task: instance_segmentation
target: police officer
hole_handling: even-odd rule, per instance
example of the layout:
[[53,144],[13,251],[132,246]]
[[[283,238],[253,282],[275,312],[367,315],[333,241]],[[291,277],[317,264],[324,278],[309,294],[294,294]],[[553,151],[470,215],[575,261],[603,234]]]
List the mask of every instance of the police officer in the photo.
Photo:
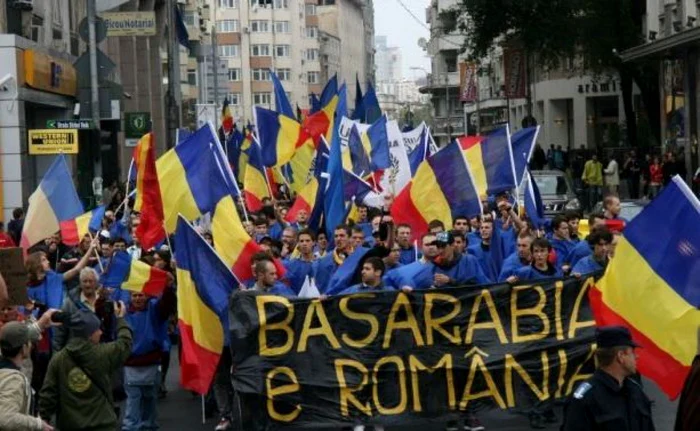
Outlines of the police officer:
[[596,333],[597,350],[596,355],[599,367],[590,379],[578,386],[567,404],[562,431],[654,431],[654,426],[651,414],[651,403],[638,383],[631,378],[636,372],[636,355],[634,349],[640,346],[634,342],[628,329],[624,327],[611,326],[599,328]]

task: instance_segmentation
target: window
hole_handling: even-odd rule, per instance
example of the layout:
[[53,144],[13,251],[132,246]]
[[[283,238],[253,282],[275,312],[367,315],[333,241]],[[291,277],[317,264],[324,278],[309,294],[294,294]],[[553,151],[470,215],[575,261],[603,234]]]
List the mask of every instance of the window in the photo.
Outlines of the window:
[[316,15],[316,5],[314,4],[306,4],[305,7],[305,13],[307,16],[311,16]]
[[186,25],[190,26],[194,26],[195,19],[195,15],[194,12],[188,11],[190,12],[184,12],[183,16],[183,20]]
[[277,69],[276,71],[277,75],[281,82],[282,81],[289,81],[291,78],[291,69],[285,68],[281,68],[283,69]]
[[290,33],[290,25],[289,21],[275,21],[274,25],[274,29],[275,33]]
[[258,6],[256,7],[261,7],[265,8],[268,6],[272,6],[272,0],[250,0],[250,5],[253,7]]
[[227,95],[230,105],[235,106],[239,106],[240,104],[240,93],[228,93]]
[[240,81],[241,77],[241,69],[239,68],[228,68],[228,77],[229,81]]
[[317,71],[311,71],[307,72],[307,82],[310,84],[315,84],[319,83],[319,72]]
[[269,81],[270,79],[269,69],[252,69],[251,72],[253,81]]
[[197,71],[194,69],[188,69],[187,72],[187,81],[189,85],[195,86],[197,83]]
[[238,9],[239,7],[239,0],[219,0],[219,8],[229,8]]
[[267,105],[267,106],[271,105],[272,97],[271,98],[271,93],[253,93],[253,103],[256,105]]
[[228,45],[219,45],[218,48],[219,53],[218,51],[220,57],[238,57],[239,55],[239,45],[234,45],[230,44]]
[[307,49],[306,54],[306,59],[310,61],[314,61],[318,59],[319,54],[319,50],[317,49]]
[[311,27],[306,27],[306,37],[309,38],[317,38],[318,36],[318,27],[313,26]]
[[239,32],[239,20],[227,19],[225,20],[217,20],[217,31],[222,33]]
[[288,9],[289,7],[289,0],[274,0],[274,8],[277,9]]
[[275,57],[289,57],[290,55],[290,45],[276,45],[275,48]]
[[256,45],[251,45],[251,56],[270,56],[270,45],[264,44],[260,44]]
[[251,23],[251,32],[258,33],[262,33],[269,32],[269,21],[265,20],[252,20]]
[[61,27],[63,24],[62,9],[60,4],[60,0],[53,0],[52,5],[53,24],[59,27]]

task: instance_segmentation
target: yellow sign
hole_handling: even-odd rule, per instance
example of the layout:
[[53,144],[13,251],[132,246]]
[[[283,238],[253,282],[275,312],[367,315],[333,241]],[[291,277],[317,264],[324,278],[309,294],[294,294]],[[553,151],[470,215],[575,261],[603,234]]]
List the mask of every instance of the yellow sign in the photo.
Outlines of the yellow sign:
[[71,63],[63,59],[57,58],[33,49],[28,49],[24,51],[25,76],[27,85],[36,89],[69,96],[76,96],[77,82],[75,68]]
[[155,12],[110,12],[102,13],[101,16],[104,20],[107,28],[107,36],[152,36],[156,35],[156,23]]
[[65,154],[78,154],[78,133],[77,129],[34,129],[28,131],[28,146],[30,155],[44,155],[64,153]]

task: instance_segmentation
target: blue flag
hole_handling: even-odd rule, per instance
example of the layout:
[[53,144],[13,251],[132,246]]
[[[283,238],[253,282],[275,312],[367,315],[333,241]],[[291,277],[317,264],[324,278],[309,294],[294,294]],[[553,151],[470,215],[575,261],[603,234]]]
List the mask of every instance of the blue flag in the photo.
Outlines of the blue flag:
[[286,93],[282,84],[275,72],[270,69],[269,71],[272,82],[273,81],[275,100],[276,111],[290,118],[293,118],[298,120],[295,114],[287,97]]
[[185,25],[179,8],[175,4],[174,9],[175,7],[176,23],[175,23],[178,42],[183,46],[187,48],[188,50],[191,49],[189,39],[189,35],[187,29]]
[[[319,110],[327,105],[338,92],[338,86],[337,73],[328,81],[321,94],[319,103],[321,108]],[[347,103],[346,101],[343,103]]]
[[364,111],[364,123],[373,123],[379,119],[382,115],[382,113],[376,93],[374,88],[369,81],[367,84],[367,90],[363,98],[362,104]]
[[361,135],[356,125],[353,125],[348,139],[348,149],[350,153],[352,164],[352,171],[359,176],[363,176],[372,172],[369,155],[366,152],[362,142]]
[[539,126],[521,129],[511,136],[511,142],[516,179],[516,184],[520,185],[522,182],[539,133]]
[[319,183],[314,206],[312,212],[309,216],[308,227],[316,232],[320,232],[321,221],[324,210],[324,204],[327,181],[324,174],[327,170],[328,165],[329,149],[324,140],[322,138],[317,150],[312,167],[315,177]]
[[311,93],[309,96],[309,100],[310,110],[309,114],[313,114],[321,110],[322,107],[320,101],[316,95],[317,94]]
[[361,86],[359,80],[359,76],[356,75],[356,86],[355,105],[355,109],[352,118],[353,120],[364,121],[365,117],[365,111],[363,101],[363,96]]
[[409,163],[411,169],[411,173],[412,177],[415,176],[419,166],[429,155],[429,146],[428,127],[424,126],[423,132],[421,133],[418,144],[414,148],[408,155]]
[[531,174],[526,170],[525,176],[526,182],[524,205],[527,217],[531,220],[532,224],[538,229],[542,229],[545,225],[546,220],[544,214],[544,208],[538,187]]
[[[325,224],[327,234],[329,241],[332,239],[335,227],[343,223],[345,219],[345,212],[344,187],[343,183],[344,171],[342,164],[341,145],[339,133],[334,133],[331,144],[327,171],[328,181],[324,202]],[[339,128],[341,120],[347,113],[346,89],[344,83],[340,88],[338,103],[333,127],[336,132]]]

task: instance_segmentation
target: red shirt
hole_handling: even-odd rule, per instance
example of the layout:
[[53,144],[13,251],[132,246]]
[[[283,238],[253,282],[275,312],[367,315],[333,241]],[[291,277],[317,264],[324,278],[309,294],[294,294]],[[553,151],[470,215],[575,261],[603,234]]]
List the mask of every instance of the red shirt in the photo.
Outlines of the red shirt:
[[13,239],[5,232],[0,231],[0,248],[7,248],[16,247],[16,244],[15,244]]

